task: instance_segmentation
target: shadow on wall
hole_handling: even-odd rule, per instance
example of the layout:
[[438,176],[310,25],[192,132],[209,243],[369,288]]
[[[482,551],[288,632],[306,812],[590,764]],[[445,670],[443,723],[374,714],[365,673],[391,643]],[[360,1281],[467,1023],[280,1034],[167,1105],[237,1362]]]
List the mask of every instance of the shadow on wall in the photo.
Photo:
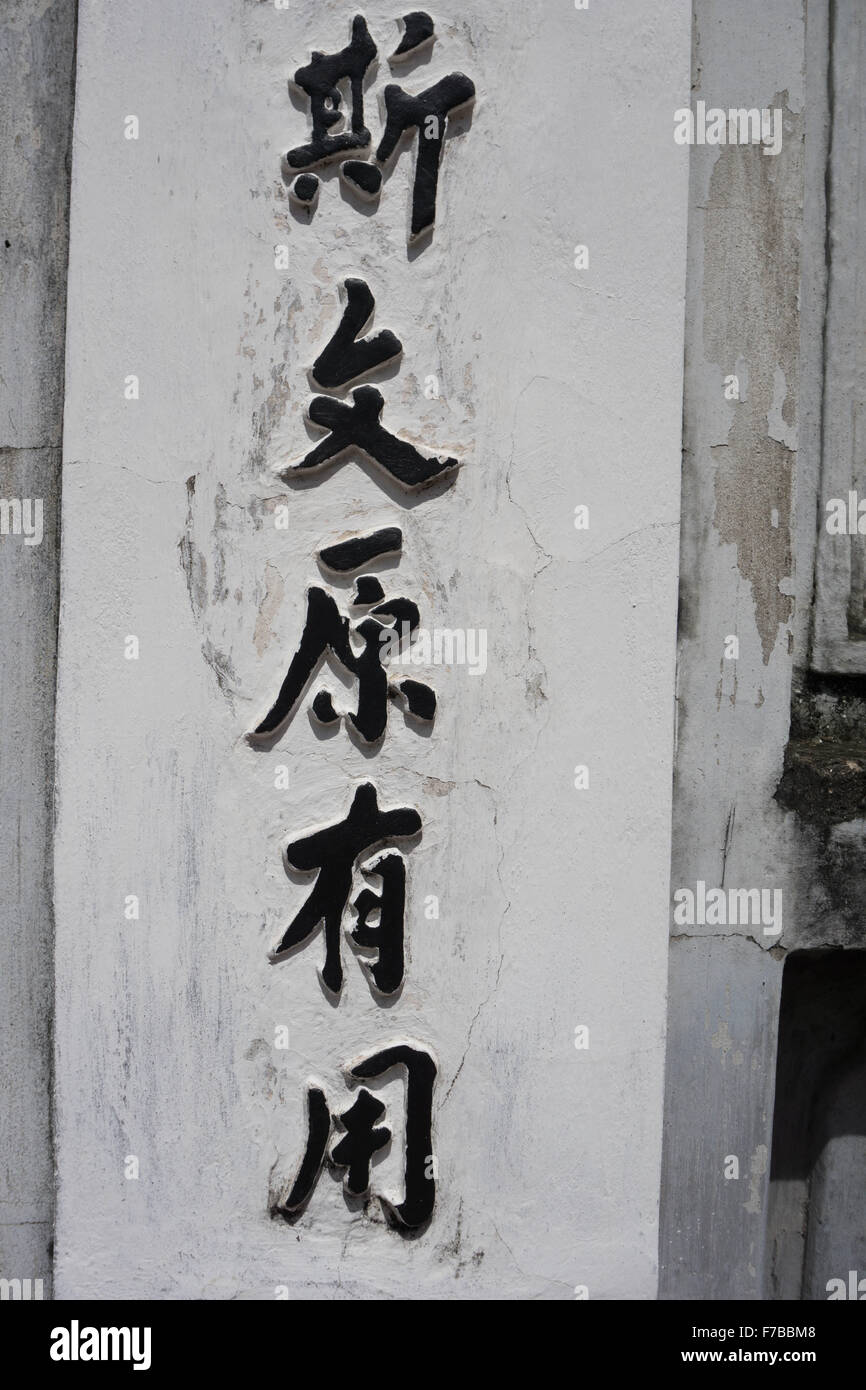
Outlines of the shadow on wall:
[[793,953],[786,961],[783,978],[775,1098],[767,1240],[768,1285],[764,1296],[774,1299],[813,1300],[866,1297],[866,1047],[866,951],[832,950]]

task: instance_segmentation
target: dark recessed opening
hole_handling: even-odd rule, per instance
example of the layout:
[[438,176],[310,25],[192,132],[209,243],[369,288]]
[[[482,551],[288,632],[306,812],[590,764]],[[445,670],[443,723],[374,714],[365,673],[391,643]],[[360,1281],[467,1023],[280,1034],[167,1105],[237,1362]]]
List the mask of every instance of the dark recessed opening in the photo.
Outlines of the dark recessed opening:
[[866,951],[829,950],[794,953],[786,961],[783,978],[776,1076],[767,1237],[768,1297],[787,1299],[828,1299],[833,1279],[848,1284],[851,1271],[866,1279]]

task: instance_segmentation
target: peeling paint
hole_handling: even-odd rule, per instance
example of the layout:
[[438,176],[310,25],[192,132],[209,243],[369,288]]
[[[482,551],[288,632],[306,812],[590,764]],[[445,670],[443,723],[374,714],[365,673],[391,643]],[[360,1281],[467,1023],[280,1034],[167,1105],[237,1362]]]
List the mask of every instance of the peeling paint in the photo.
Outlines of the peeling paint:
[[261,657],[274,637],[271,622],[278,612],[284,597],[284,584],[282,576],[274,564],[268,561],[265,568],[265,593],[258,610],[253,639],[257,654]]
[[[791,620],[794,600],[779,587],[792,571],[792,484],[796,430],[796,400],[790,387],[798,377],[799,205],[788,203],[786,192],[800,175],[802,164],[802,116],[789,109],[786,92],[775,95],[770,105],[783,108],[784,138],[780,155],[766,159],[759,146],[721,148],[712,173],[704,227],[704,304],[713,308],[704,319],[704,347],[708,359],[716,363],[722,376],[738,359],[748,361],[748,396],[730,404],[731,422],[726,443],[710,450],[716,466],[714,519],[721,541],[736,545],[738,570],[750,584],[764,663],[768,663],[780,632]],[[772,525],[772,511],[778,512],[779,526]]]

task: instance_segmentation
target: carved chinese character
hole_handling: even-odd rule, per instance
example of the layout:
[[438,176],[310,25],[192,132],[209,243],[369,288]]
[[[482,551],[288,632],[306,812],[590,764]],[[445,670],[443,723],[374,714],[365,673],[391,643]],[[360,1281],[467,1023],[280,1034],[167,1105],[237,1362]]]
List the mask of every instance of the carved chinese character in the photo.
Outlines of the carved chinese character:
[[345,281],[346,306],[340,324],[326,347],[315,361],[311,374],[312,385],[317,389],[325,391],[337,390],[371,372],[399,359],[402,352],[402,342],[389,330],[382,330],[372,338],[357,340],[372,318],[376,301],[364,280],[350,278]]
[[[291,1222],[298,1218],[312,1195],[326,1157],[334,1167],[345,1169],[344,1190],[349,1197],[367,1198],[371,1191],[371,1165],[374,1155],[388,1145],[392,1130],[378,1123],[385,1115],[385,1105],[362,1086],[351,1108],[332,1116],[324,1090],[312,1081],[307,1090],[308,1134],[304,1157],[288,1195],[274,1207]],[[359,1057],[344,1068],[348,1081],[381,1079],[396,1068],[402,1068],[406,1077],[406,1098],[404,1188],[403,1200],[395,1203],[376,1193],[393,1225],[408,1230],[417,1230],[430,1219],[436,1201],[436,1161],[432,1151],[432,1097],[438,1068],[431,1050],[418,1043],[397,1041],[379,1051]],[[335,1122],[345,1132],[328,1153],[328,1145]]]
[[[351,937],[361,949],[378,949],[378,961],[366,969],[372,988],[382,995],[394,994],[403,982],[404,948],[405,867],[401,855],[391,852],[362,866],[361,862],[372,850],[417,836],[423,827],[420,816],[414,808],[379,809],[376,788],[369,782],[357,787],[346,819],[315,831],[289,844],[285,851],[287,868],[304,873],[317,872],[316,881],[310,894],[286,930],[271,958],[276,963],[307,943],[323,923],[326,955],[319,976],[326,991],[338,997],[342,989],[341,928],[351,895],[354,869],[359,866],[367,879],[378,877],[383,885],[380,896],[364,888],[353,905],[358,921]],[[373,927],[368,920],[373,911],[379,911],[379,923]]]
[[[285,158],[290,169],[307,171],[339,159],[341,180],[362,200],[372,203],[380,197],[384,172],[406,131],[417,131],[418,143],[412,194],[412,211],[409,241],[412,245],[432,229],[436,215],[439,172],[448,121],[474,103],[475,85],[464,73],[454,71],[417,94],[392,83],[384,87],[385,127],[373,163],[367,160],[371,138],[364,122],[363,79],[377,52],[363,16],[354,17],[351,44],[334,55],[313,52],[310,64],[296,71],[293,84],[310,99],[313,127],[311,142],[289,151]],[[414,11],[403,16],[404,34],[390,61],[392,67],[405,63],[432,48],[435,38],[433,18],[425,12]],[[292,200],[312,215],[318,195],[318,184],[305,172],[291,185]],[[351,83],[351,130],[329,134],[342,119],[340,81]]]
[[352,405],[323,396],[316,396],[309,406],[308,417],[311,423],[328,432],[328,437],[301,460],[281,471],[280,476],[287,481],[295,476],[310,472],[321,472],[327,465],[347,462],[355,452],[372,462],[405,491],[413,492],[455,472],[459,466],[457,458],[426,457],[410,443],[388,432],[379,422],[385,400],[377,388],[367,385],[352,391]]
[[[356,581],[351,607],[368,612],[353,624],[340,611],[335,599],[318,585],[308,589],[306,618],[301,638],[273,706],[248,738],[253,743],[271,743],[288,725],[326,655],[330,655],[347,674],[356,678],[358,686],[357,708],[345,715],[350,728],[367,746],[380,742],[386,731],[388,698],[403,705],[408,719],[429,725],[435,717],[436,697],[431,687],[409,678],[390,682],[383,661],[410,640],[417,629],[421,616],[415,603],[403,597],[387,598],[376,575],[361,575]],[[401,534],[397,528],[384,528],[324,549],[320,556],[324,564],[343,574],[359,559],[360,567],[399,548]],[[321,727],[337,724],[343,715],[335,709],[330,691],[319,690],[312,703],[312,718]],[[360,652],[354,649],[352,638],[361,643]]]
[[[380,421],[385,400],[378,389],[368,384],[352,391],[352,404],[317,395],[309,405],[308,420],[329,435],[302,459],[279,472],[286,482],[308,473],[318,474],[331,465],[338,465],[357,455],[373,463],[405,492],[415,492],[454,474],[460,465],[456,458],[425,457],[414,445],[385,430]],[[367,283],[352,277],[345,282],[346,305],[339,325],[312,367],[310,378],[313,386],[337,392],[350,383],[399,360],[402,353],[402,342],[389,330],[383,330],[371,337],[358,338],[372,318],[375,302]]]
[[[351,43],[334,55],[313,51],[309,65],[296,69],[293,83],[310,99],[313,129],[310,143],[290,150],[285,157],[289,167],[295,170],[307,170],[354,151],[363,149],[370,145],[371,135],[364,122],[363,79],[377,52],[363,16],[358,15],[353,19]],[[343,119],[341,110],[342,98],[338,84],[343,79],[351,83],[352,114],[350,131],[331,134],[326,133]]]
[[452,73],[424,91],[413,96],[394,84],[385,87],[386,128],[376,153],[377,162],[384,165],[391,158],[404,131],[414,129],[418,130],[418,147],[412,197],[410,244],[416,241],[432,228],[435,221],[439,168],[448,118],[474,101],[475,84],[462,73]]

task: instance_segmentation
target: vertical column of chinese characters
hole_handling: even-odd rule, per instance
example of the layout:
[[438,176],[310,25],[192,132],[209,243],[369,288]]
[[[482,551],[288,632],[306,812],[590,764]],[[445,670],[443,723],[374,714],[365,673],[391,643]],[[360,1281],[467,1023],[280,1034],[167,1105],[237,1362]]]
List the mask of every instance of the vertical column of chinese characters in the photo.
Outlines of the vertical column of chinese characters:
[[[420,609],[410,597],[386,591],[375,569],[382,559],[400,560],[404,537],[396,523],[341,538],[324,537],[315,557],[326,582],[309,586],[300,638],[273,703],[247,738],[256,747],[269,748],[287,732],[303,702],[310,696],[310,715],[317,727],[339,729],[373,758],[387,737],[389,700],[401,707],[410,726],[431,731],[436,719],[437,696],[426,682],[389,675],[388,660],[406,654],[420,625]],[[395,1002],[403,983],[407,855],[422,832],[421,815],[411,806],[395,805],[372,780],[348,789],[343,817],[292,840],[284,849],[288,869],[317,875],[312,888],[271,953],[273,963],[285,962],[324,928],[324,959],[319,978],[333,1005],[338,1006],[343,988],[343,923],[353,944],[369,956],[359,963],[377,1003]],[[317,170],[337,164],[339,178],[367,203],[378,203],[403,134],[418,136],[408,242],[417,244],[433,229],[443,143],[449,119],[474,101],[475,84],[460,72],[452,73],[415,95],[392,83],[383,92],[385,126],[374,157],[364,109],[364,82],[378,49],[363,16],[356,15],[347,47],[333,54],[317,52],[294,75],[294,86],[309,105],[312,123],[310,140],[285,155],[294,206],[316,211],[322,184]],[[385,1104],[363,1085],[401,1068],[406,1078],[402,1202],[390,1202],[375,1192],[393,1226],[415,1231],[431,1220],[437,1195],[432,1135],[437,1063],[432,1047],[411,1038],[399,1038],[381,1049],[363,1052],[342,1066],[347,1085],[357,1088],[341,1110],[315,1081],[307,1084],[308,1133],[301,1166],[272,1208],[292,1222],[302,1216],[325,1162],[344,1172],[344,1192],[355,1199],[371,1196],[371,1163],[392,1137]],[[444,491],[457,480],[459,459],[429,456],[385,427],[385,398],[370,378],[399,369],[403,343],[388,329],[367,333],[376,305],[370,286],[361,278],[347,278],[342,286],[345,308],[330,340],[312,365],[308,422],[324,434],[320,444],[279,473],[286,484],[323,481],[344,464],[363,461],[391,498],[416,498],[432,487]],[[403,17],[403,38],[389,62],[395,66],[431,49],[436,39],[432,17],[415,11]],[[354,708],[338,709],[328,689],[312,690],[325,659],[336,666],[353,690]],[[336,578],[354,584],[345,613],[327,583]]]

